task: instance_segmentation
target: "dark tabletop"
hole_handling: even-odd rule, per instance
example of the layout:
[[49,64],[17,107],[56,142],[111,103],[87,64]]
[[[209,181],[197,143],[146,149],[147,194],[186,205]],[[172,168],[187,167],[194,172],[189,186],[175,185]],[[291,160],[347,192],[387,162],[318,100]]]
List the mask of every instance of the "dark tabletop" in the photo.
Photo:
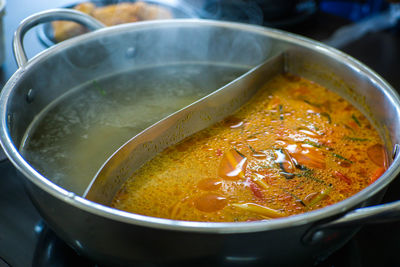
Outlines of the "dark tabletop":
[[[19,177],[15,175],[16,171],[7,160],[2,160],[0,166],[0,266],[5,265],[4,261],[13,266],[30,266],[33,258],[36,253],[32,247],[40,237],[44,226],[39,215],[33,207],[26,195]],[[366,226],[342,249],[335,253],[332,258],[324,262],[321,266],[400,266],[400,257],[396,256],[400,248],[400,223],[391,223]],[[353,56],[373,69],[396,88],[400,89],[400,33],[398,27],[386,30],[368,34],[357,40],[342,47],[341,50]],[[6,13],[3,19],[6,48],[6,57],[0,73],[0,81],[2,86],[17,69],[13,56],[11,43],[13,34],[19,22],[28,16],[36,12],[52,8],[64,6],[76,3],[76,1],[60,0],[42,0],[38,1],[26,0],[7,0]],[[348,20],[317,11],[315,15],[297,25],[285,28],[285,30],[296,33],[321,41],[329,38],[336,29],[349,23]],[[29,58],[46,48],[38,40],[36,31],[32,30],[25,37],[25,47]],[[394,201],[400,198],[400,181],[396,180],[390,187],[385,197],[384,202]],[[58,266],[68,266],[68,264],[62,264]]]

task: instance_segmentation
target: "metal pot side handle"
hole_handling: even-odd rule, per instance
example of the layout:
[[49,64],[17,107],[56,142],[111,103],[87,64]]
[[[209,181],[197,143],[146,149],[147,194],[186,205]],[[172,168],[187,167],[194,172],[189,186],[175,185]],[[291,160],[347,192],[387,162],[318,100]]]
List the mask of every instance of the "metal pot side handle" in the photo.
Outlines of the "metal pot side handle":
[[[337,229],[349,227],[359,227],[363,225],[370,224],[390,222],[400,221],[400,200],[394,202],[359,208],[348,212],[343,215],[336,218],[336,219],[315,225],[310,228],[303,237],[303,243],[307,245],[318,245],[330,239],[332,235],[335,235]],[[400,156],[400,145],[395,143],[392,155],[392,159],[395,160]]]
[[86,27],[90,30],[97,30],[105,27],[105,25],[92,17],[82,12],[74,10],[68,9],[53,9],[37,13],[30,16],[23,20],[18,27],[14,34],[13,42],[13,46],[14,54],[18,67],[24,67],[28,61],[23,45],[23,39],[26,33],[27,32],[34,27],[39,24],[57,20],[64,20],[73,21],[81,24]]
[[336,230],[340,228],[361,226],[366,224],[370,224],[400,221],[400,200],[390,203],[377,205],[368,207],[360,208],[354,210],[349,212],[342,217],[339,217],[338,219],[315,226],[310,229],[303,237],[303,242],[308,245],[317,245],[323,243],[331,234],[336,232]]

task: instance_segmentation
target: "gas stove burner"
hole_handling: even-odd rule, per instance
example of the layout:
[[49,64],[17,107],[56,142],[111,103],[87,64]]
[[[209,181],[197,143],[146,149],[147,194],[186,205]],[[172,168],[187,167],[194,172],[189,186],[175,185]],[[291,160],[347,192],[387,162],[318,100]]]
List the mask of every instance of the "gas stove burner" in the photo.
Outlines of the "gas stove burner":
[[102,267],[94,263],[79,255],[63,241],[57,237],[53,231],[42,221],[35,226],[35,230],[39,232],[39,238],[35,250],[33,258],[32,266],[42,267],[53,266],[77,266],[98,267]]

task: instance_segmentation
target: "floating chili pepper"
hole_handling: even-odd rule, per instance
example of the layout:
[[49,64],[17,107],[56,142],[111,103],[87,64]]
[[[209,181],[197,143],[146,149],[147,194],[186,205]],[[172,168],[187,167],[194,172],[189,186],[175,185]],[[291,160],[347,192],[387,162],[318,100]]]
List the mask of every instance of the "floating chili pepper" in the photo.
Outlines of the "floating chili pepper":
[[371,161],[378,166],[386,168],[388,159],[387,158],[386,150],[385,149],[383,145],[379,144],[375,144],[367,148],[367,154]]
[[245,177],[245,171],[247,164],[247,158],[242,154],[240,152],[233,148],[225,152],[221,159],[220,166],[218,172],[219,176],[223,178],[230,179],[235,179],[239,178],[242,179]]
[[352,184],[352,182],[350,178],[349,178],[345,175],[338,171],[335,171],[334,174],[334,176],[347,183],[348,185]]
[[370,184],[374,183],[377,179],[381,177],[385,171],[385,168],[381,167],[377,169],[374,174],[370,177],[369,184]]

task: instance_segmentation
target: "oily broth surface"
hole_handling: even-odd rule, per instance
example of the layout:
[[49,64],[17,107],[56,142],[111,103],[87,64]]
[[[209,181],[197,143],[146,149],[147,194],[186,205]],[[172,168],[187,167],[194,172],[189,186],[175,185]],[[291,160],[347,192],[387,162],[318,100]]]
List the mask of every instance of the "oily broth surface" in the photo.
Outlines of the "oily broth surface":
[[31,165],[45,176],[57,184],[78,194],[82,194],[98,170],[111,154],[128,140],[147,127],[166,116],[212,92],[236,78],[247,70],[246,68],[220,65],[184,64],[180,65],[171,65],[133,71],[112,76],[86,84],[56,102],[36,118],[27,131],[25,140],[22,145],[21,152]]
[[165,150],[150,161],[129,178],[114,199],[111,206],[126,211],[150,216],[182,220],[201,221],[238,221],[259,220],[292,215],[320,208],[342,200],[360,191],[380,176],[387,167],[387,158],[379,135],[364,115],[341,97],[316,83],[287,74],[277,76],[266,84],[254,98],[231,117],[184,140],[178,144]]

